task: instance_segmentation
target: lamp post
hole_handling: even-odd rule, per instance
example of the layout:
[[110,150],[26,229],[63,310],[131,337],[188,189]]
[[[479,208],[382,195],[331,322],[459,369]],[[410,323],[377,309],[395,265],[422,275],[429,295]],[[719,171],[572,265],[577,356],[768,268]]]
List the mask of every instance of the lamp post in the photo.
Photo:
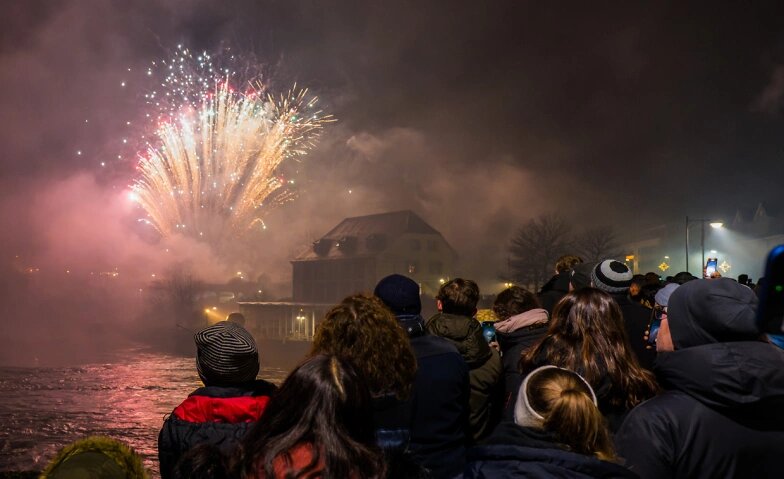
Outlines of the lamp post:
[[713,229],[721,228],[724,224],[721,222],[703,218],[690,218],[686,215],[686,231],[685,238],[686,260],[686,272],[689,273],[689,225],[699,222],[701,226],[701,243],[702,265],[705,265],[705,248],[704,244],[705,236],[705,223],[707,222]]

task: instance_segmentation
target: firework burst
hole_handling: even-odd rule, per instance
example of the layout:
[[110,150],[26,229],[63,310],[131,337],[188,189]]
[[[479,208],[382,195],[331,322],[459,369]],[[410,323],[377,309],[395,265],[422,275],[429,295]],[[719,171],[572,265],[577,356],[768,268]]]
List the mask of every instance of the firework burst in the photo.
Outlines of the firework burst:
[[[165,91],[147,94],[148,102],[157,107],[156,143],[149,145],[139,164],[139,176],[132,186],[132,196],[148,214],[142,220],[153,227],[164,237],[179,233],[199,239],[218,247],[257,228],[264,229],[263,216],[272,208],[292,198],[292,180],[285,179],[280,170],[284,161],[300,157],[308,152],[323,125],[333,119],[316,109],[317,98],[309,96],[307,90],[294,88],[286,94],[276,97],[268,94],[260,81],[251,80],[243,93],[232,88],[232,71],[213,68],[206,52],[194,59],[187,50],[180,49],[179,59],[164,65],[167,76],[162,85]],[[197,61],[196,67],[188,68],[188,59]]]

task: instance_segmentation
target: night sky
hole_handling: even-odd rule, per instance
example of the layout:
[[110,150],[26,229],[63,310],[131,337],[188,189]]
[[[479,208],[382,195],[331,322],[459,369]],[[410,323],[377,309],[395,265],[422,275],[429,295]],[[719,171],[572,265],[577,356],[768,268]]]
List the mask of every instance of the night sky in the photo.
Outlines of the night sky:
[[[20,254],[37,264],[90,261],[102,267],[140,268],[140,262],[155,263],[154,252],[126,226],[133,213],[119,198],[133,179],[135,160],[120,140],[141,134],[124,123],[138,120],[144,111],[138,74],[153,61],[169,57],[179,43],[198,51],[226,49],[259,64],[272,90],[283,91],[296,82],[319,95],[323,108],[340,120],[326,129],[319,144],[302,164],[300,198],[269,215],[270,234],[258,246],[267,255],[261,268],[278,278],[290,274],[288,260],[345,217],[411,208],[443,233],[465,260],[465,275],[492,278],[503,268],[508,241],[515,229],[542,213],[559,213],[578,227],[611,223],[621,232],[696,217],[731,217],[737,208],[754,208],[761,201],[773,212],[782,203],[784,171],[784,3],[725,6],[679,2],[664,4],[566,2],[184,1],[3,1],[0,19],[0,155],[2,247],[7,254]],[[202,272],[219,277],[223,270],[213,263]]]

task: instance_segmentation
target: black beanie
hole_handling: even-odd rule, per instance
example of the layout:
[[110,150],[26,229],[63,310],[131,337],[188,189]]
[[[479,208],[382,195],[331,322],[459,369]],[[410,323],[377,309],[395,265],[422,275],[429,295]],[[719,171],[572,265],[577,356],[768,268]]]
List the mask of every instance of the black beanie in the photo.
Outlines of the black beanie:
[[379,281],[374,291],[374,295],[378,297],[396,316],[413,315],[419,315],[421,312],[421,302],[419,292],[419,286],[416,282],[409,278],[398,274],[392,274]]
[[707,344],[738,341],[758,340],[761,334],[756,322],[756,316],[758,300],[755,294],[751,289],[728,278],[700,279],[687,282],[673,291],[668,303],[668,324],[675,348],[680,349]]
[[239,324],[227,321],[221,321],[196,333],[194,337],[197,348],[196,359],[198,374],[206,386],[227,386],[254,380],[258,373],[260,367],[257,347],[252,335]]

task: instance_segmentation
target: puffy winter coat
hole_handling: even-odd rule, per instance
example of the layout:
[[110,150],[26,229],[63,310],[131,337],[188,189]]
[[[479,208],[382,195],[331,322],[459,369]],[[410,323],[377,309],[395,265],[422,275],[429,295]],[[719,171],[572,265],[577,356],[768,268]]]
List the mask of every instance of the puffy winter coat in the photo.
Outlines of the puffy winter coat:
[[474,440],[478,440],[489,434],[500,419],[502,408],[502,363],[499,353],[489,346],[482,333],[481,324],[473,318],[439,312],[427,321],[427,330],[433,334],[445,338],[455,345],[469,368],[470,396],[469,400],[471,433]]
[[633,478],[638,476],[620,465],[600,460],[598,458],[568,451],[565,446],[558,444],[550,434],[535,429],[521,427],[513,423],[503,422],[493,433],[484,444],[470,449],[468,455],[468,460],[463,477],[467,479],[506,478],[623,478]]
[[701,345],[660,354],[653,369],[666,392],[643,403],[631,411],[615,437],[617,449],[634,471],[644,478],[672,477],[677,478],[783,477],[782,460],[784,456],[784,351],[768,343],[744,341]]
[[256,380],[243,385],[231,387],[208,386],[197,389],[166,418],[158,438],[158,447],[161,475],[162,479],[170,478],[179,458],[186,452],[197,445],[206,443],[218,446],[225,453],[229,453],[260,417],[276,387],[265,380]]

